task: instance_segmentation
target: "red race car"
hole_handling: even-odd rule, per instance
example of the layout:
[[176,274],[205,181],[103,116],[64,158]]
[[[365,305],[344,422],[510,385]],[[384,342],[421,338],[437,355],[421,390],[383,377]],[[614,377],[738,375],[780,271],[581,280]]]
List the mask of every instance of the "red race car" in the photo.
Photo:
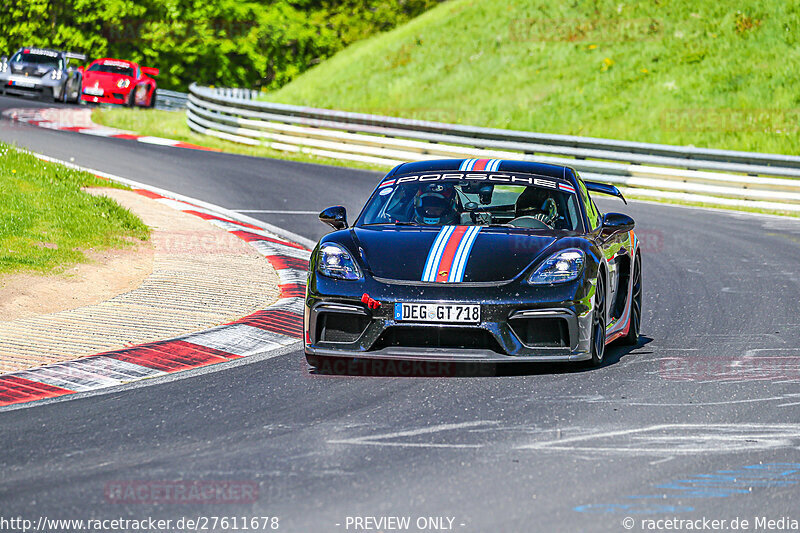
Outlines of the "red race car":
[[159,72],[157,68],[143,67],[132,61],[104,58],[95,60],[84,71],[81,90],[81,102],[121,104],[129,106],[154,107],[157,94],[157,82],[150,76],[157,76]]

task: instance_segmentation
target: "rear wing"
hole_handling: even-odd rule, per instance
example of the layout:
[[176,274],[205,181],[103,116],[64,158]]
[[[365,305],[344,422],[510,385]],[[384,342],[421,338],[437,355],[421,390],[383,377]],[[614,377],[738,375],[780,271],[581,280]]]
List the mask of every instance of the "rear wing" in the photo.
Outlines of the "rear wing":
[[147,75],[152,76],[158,76],[159,74],[159,69],[151,67],[141,67],[142,72]]
[[583,181],[588,191],[619,197],[627,206],[627,201],[617,187],[613,185],[596,182],[588,181]]
[[65,57],[68,59],[75,59],[79,61],[84,61],[84,63],[87,59],[86,55],[78,53],[70,52],[65,52]]

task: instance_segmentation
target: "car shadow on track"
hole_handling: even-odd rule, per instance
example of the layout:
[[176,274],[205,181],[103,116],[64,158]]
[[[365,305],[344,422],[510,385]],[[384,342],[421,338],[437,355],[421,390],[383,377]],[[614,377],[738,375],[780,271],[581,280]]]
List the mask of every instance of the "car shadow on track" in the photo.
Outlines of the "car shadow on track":
[[[634,346],[620,346],[612,345],[607,348],[605,360],[599,367],[592,367],[578,363],[470,363],[381,359],[356,359],[329,357],[321,358],[318,365],[309,371],[310,375],[319,376],[367,377],[414,377],[419,378],[466,377],[501,377],[533,375],[560,374],[593,371],[619,363],[622,358],[652,342],[652,337],[640,336],[639,343]],[[637,352],[638,355],[650,352]]]

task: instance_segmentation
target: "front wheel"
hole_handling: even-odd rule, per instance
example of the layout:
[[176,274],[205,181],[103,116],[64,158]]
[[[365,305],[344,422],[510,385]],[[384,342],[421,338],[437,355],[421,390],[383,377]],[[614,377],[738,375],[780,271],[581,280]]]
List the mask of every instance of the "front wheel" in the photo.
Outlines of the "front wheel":
[[634,263],[633,274],[632,272],[633,280],[631,291],[631,313],[628,334],[620,339],[620,344],[631,346],[638,344],[639,340],[642,312],[642,278],[641,255],[637,254]]
[[592,316],[591,335],[591,359],[586,363],[590,366],[595,367],[602,364],[605,352],[606,342],[606,325],[607,321],[605,281],[600,272],[596,281],[595,300]]

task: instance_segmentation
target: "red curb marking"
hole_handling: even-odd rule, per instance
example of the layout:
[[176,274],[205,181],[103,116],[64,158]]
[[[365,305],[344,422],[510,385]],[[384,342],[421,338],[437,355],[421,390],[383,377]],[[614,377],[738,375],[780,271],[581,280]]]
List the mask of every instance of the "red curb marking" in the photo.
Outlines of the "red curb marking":
[[[96,354],[154,369],[170,373],[224,362],[241,356],[179,340],[168,340],[134,346],[129,348]],[[0,407],[75,393],[75,391],[38,382],[12,375],[0,377]],[[264,310],[252,314],[228,325],[242,324],[296,338],[303,338],[302,316],[288,311]],[[278,255],[272,255],[265,258],[277,269],[308,270],[308,260]],[[228,231],[247,242],[264,241],[303,250],[307,249],[298,244],[269,237],[242,230]],[[306,288],[303,283],[279,284],[280,298],[304,297]],[[193,210],[184,211],[206,220],[219,220],[251,229],[261,229],[256,226]],[[145,189],[133,189],[137,193],[150,199],[161,199],[165,196]],[[139,138],[131,135],[116,135],[117,138]],[[180,147],[206,149],[190,145]],[[97,177],[107,180],[110,178],[97,175]]]
[[209,147],[201,146],[183,142],[178,142],[172,146],[176,147],[192,149],[199,150],[215,152],[222,152],[222,150]]
[[280,240],[245,231],[236,230],[229,232],[248,242],[257,241],[265,241],[283,245],[303,250],[306,248],[298,244],[287,241]]
[[191,214],[199,217],[205,220],[218,220],[234,224],[251,229],[259,230],[263,229],[254,225],[246,223],[240,222],[210,214],[197,211],[193,210],[186,210],[182,212]]
[[163,196],[148,190],[144,189],[134,189],[134,192],[151,199],[159,199],[164,198]]
[[[10,117],[13,120],[35,126],[50,128],[59,131],[81,132],[102,129],[102,127],[95,124],[87,126],[56,126],[57,123],[47,119],[37,120],[34,118],[26,119],[17,113],[13,113]],[[172,139],[155,137],[173,143],[164,145],[169,146],[197,150],[221,153],[221,149],[198,145]],[[129,140],[139,140],[145,136],[137,134],[121,133],[115,134],[108,134],[107,137]]]
[[265,257],[276,270],[285,269],[291,269],[307,271],[309,266],[309,261],[304,259],[297,258],[286,256],[270,255]]
[[75,391],[37,382],[11,375],[0,378],[0,406],[4,406],[59,396],[74,393]]
[[284,285],[279,285],[280,291],[279,298],[305,297],[306,286],[303,284],[286,284]]
[[256,312],[230,324],[242,324],[277,333],[296,338],[303,338],[302,317],[297,314],[285,311],[265,310]]
[[169,373],[223,362],[241,357],[237,355],[179,340],[174,340],[146,344],[131,348],[98,354]]

